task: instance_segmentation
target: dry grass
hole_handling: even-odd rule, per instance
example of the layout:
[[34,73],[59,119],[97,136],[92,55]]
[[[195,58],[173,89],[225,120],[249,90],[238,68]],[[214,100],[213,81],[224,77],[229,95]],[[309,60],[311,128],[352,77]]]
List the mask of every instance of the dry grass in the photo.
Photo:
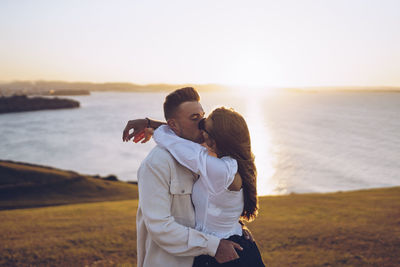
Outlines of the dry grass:
[[400,266],[400,187],[392,188],[328,194],[314,194],[268,197],[261,199],[262,212],[258,219],[248,227],[253,230],[264,259],[269,266]]
[[[310,194],[260,198],[261,213],[254,223],[248,225],[253,232],[267,266],[400,266],[400,192],[400,187],[392,188],[330,194]],[[13,266],[55,266],[135,266],[136,258],[136,246],[135,217],[137,206],[137,200],[84,204],[17,210],[0,211],[0,265]]]
[[137,205],[137,200],[94,203],[41,208],[1,211],[0,216],[0,266],[83,266],[87,265],[94,266],[111,266],[124,263],[133,265],[136,257],[136,243],[135,220]]

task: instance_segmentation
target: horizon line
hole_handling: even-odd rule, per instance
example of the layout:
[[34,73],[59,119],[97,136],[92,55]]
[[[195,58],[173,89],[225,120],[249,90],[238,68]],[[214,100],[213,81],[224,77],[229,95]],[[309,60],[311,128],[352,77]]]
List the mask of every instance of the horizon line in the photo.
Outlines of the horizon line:
[[146,87],[147,86],[161,85],[178,86],[188,85],[199,86],[218,86],[232,88],[244,87],[255,88],[293,89],[318,89],[326,88],[324,89],[337,88],[389,88],[393,88],[400,89],[400,85],[348,85],[344,84],[338,85],[295,85],[286,86],[268,85],[255,85],[235,84],[231,84],[215,82],[201,83],[191,82],[171,83],[165,82],[143,83],[139,83],[128,81],[104,81],[104,82],[86,81],[50,80],[42,79],[32,80],[17,79],[13,80],[0,80],[0,84],[23,83],[33,83],[42,82],[49,83],[54,82],[74,84],[75,83],[100,84],[127,84]]

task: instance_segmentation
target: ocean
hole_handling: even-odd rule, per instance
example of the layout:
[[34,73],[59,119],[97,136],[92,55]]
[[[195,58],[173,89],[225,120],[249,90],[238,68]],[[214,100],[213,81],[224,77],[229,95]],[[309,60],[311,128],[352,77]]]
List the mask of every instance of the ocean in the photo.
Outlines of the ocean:
[[[219,106],[232,107],[244,116],[249,126],[258,172],[257,184],[259,195],[275,195],[295,193],[322,192],[331,192],[395,186],[400,186],[400,93],[356,92],[289,92],[259,95],[235,93],[201,93],[201,102],[207,114]],[[80,109],[72,109],[0,114],[0,159],[32,163],[55,167],[93,175],[98,174],[103,176],[113,174],[121,180],[128,181],[136,180],[136,173],[140,163],[155,144],[151,141],[145,144],[122,143],[122,131],[129,119],[148,117],[163,120],[162,104],[166,93],[138,93],[96,92],[88,96],[77,96],[67,97],[77,100],[82,104]]]

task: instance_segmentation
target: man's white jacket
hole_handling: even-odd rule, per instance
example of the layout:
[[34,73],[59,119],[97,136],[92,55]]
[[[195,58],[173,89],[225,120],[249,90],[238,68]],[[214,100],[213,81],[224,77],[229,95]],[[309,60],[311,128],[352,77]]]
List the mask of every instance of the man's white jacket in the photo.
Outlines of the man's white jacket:
[[169,266],[173,267],[182,266],[192,266],[194,257],[203,254],[214,256],[218,247],[220,239],[214,236],[205,234],[193,229],[195,226],[195,218],[194,209],[191,199],[192,187],[198,176],[178,163],[168,151],[156,146],[149,154],[142,163],[138,171],[139,202],[136,220],[137,232],[137,267],[144,267]]

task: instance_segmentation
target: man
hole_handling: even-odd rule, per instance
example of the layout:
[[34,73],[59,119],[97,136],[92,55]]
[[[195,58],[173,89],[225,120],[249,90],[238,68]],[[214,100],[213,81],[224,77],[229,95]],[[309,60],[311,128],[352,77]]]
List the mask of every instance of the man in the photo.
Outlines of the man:
[[[168,151],[156,146],[143,161],[138,171],[139,203],[137,214],[137,260],[138,267],[155,266],[192,266],[195,256],[206,254],[215,257],[218,262],[222,263],[239,258],[234,248],[241,249],[239,245],[228,240],[221,240],[217,237],[200,232],[194,229],[195,223],[194,209],[191,200],[192,187],[197,178],[195,174],[178,163]],[[164,103],[164,115],[168,125],[178,136],[199,143],[203,142],[201,133],[198,127],[198,123],[204,116],[204,112],[199,102],[200,98],[196,90],[191,87],[186,87],[175,91],[168,95]],[[162,123],[146,119],[129,121],[123,133],[123,140],[128,141],[145,127],[155,128]],[[128,134],[131,128],[135,130],[132,134]]]

